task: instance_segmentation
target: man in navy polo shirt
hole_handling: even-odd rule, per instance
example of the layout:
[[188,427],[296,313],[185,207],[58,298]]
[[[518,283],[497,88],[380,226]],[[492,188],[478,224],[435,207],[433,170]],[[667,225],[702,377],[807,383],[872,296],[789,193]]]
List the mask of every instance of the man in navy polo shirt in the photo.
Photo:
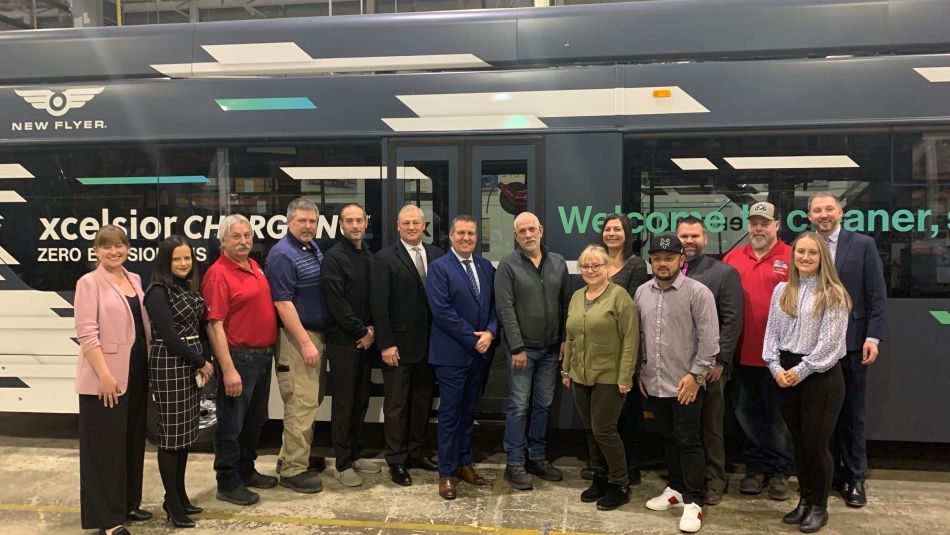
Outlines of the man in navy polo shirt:
[[279,456],[279,484],[298,492],[313,493],[321,491],[323,487],[319,475],[308,471],[314,423],[320,404],[325,393],[326,368],[324,331],[328,316],[323,290],[322,269],[323,254],[314,240],[318,223],[318,209],[312,201],[303,196],[290,202],[287,209],[287,233],[268,253],[265,269],[271,288],[271,295],[281,323],[276,362],[277,382],[284,405],[282,446]]
[[217,232],[223,252],[206,273],[200,289],[205,302],[210,343],[218,369],[217,413],[218,421],[214,441],[218,499],[241,505],[250,505],[259,501],[259,496],[246,487],[271,488],[277,485],[277,478],[260,474],[255,468],[256,448],[262,429],[267,420],[274,343],[277,337],[276,315],[268,282],[263,271],[249,255],[253,242],[253,232],[247,218],[238,214],[231,214],[223,219]]

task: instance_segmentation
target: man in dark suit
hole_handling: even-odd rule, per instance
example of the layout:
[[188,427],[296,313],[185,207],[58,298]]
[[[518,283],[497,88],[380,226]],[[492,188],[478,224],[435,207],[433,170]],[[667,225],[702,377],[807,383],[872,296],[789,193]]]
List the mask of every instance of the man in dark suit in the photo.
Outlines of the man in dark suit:
[[849,318],[847,334],[847,353],[841,362],[846,388],[845,401],[836,427],[833,450],[836,458],[836,486],[843,486],[843,494],[846,504],[860,508],[867,503],[865,480],[867,473],[865,405],[866,401],[867,366],[875,362],[878,355],[878,346],[886,331],[885,307],[886,289],[881,258],[873,238],[843,230],[840,224],[843,211],[838,199],[830,192],[818,192],[809,197],[809,219],[819,233],[827,239],[837,272],[852,300],[852,308]]
[[416,205],[406,205],[400,211],[397,218],[399,241],[381,250],[375,255],[372,273],[372,287],[371,306],[377,346],[380,350],[383,363],[384,396],[383,411],[384,415],[385,455],[393,482],[405,486],[412,485],[412,480],[407,468],[411,466],[433,471],[438,468],[426,456],[422,448],[426,438],[426,427],[432,400],[433,372],[426,359],[431,325],[431,315],[425,291],[426,267],[444,253],[438,247],[421,242],[426,225],[424,212]]
[[493,279],[495,270],[489,261],[473,254],[477,244],[477,222],[471,215],[459,215],[453,219],[450,229],[451,250],[430,264],[426,281],[426,291],[432,314],[432,324],[428,357],[439,383],[440,403],[438,420],[438,467],[440,496],[447,500],[456,499],[454,476],[472,485],[483,485],[486,481],[473,469],[471,443],[476,408],[481,396],[482,381],[489,367],[494,340],[499,332],[494,303]]

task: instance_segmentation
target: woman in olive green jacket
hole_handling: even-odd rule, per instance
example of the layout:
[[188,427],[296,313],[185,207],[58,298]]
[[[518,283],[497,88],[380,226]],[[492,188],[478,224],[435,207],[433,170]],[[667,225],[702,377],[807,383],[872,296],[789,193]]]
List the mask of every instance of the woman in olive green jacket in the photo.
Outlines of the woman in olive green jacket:
[[585,426],[590,456],[590,465],[595,474],[591,486],[581,494],[581,502],[596,502],[599,510],[610,510],[628,502],[628,470],[623,444],[617,431],[617,421],[626,397],[630,391],[639,348],[639,319],[635,304],[625,289],[610,282],[607,269],[609,258],[605,248],[591,245],[581,253],[577,262],[586,286],[575,292],[569,304],[566,327],[567,337],[562,368],[562,383],[573,390],[575,404]]

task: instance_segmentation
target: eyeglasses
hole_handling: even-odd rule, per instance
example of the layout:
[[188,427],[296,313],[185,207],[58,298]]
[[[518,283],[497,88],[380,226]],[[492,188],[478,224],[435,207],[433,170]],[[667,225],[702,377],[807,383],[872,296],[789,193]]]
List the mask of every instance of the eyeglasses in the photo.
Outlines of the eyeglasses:
[[578,266],[581,271],[597,271],[606,265],[606,263],[597,263],[595,264],[584,264]]

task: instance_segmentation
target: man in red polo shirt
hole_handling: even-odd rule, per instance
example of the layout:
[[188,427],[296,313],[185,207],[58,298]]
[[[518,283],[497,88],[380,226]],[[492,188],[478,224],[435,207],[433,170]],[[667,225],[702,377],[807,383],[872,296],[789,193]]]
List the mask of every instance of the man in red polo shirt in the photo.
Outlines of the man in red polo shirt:
[[218,368],[217,415],[218,421],[214,441],[215,456],[214,467],[217,479],[217,499],[241,505],[250,505],[259,501],[259,495],[246,487],[271,488],[277,485],[277,478],[260,474],[255,470],[256,448],[262,429],[268,418],[268,406],[274,345],[277,337],[276,315],[268,282],[260,267],[249,255],[253,242],[253,234],[248,220],[238,213],[225,217],[217,230],[223,253],[206,273],[200,289],[205,303],[210,343]]
[[744,293],[744,320],[737,348],[738,364],[733,372],[737,390],[736,417],[746,436],[743,453],[747,474],[740,482],[740,492],[747,494],[760,494],[768,481],[768,495],[775,500],[786,500],[789,496],[787,481],[792,459],[791,437],[779,410],[774,382],[762,358],[763,342],[773,290],[778,283],[788,280],[791,248],[777,238],[780,223],[776,218],[774,204],[759,201],[750,208],[748,223],[750,243],[733,250],[722,259],[739,271]]

